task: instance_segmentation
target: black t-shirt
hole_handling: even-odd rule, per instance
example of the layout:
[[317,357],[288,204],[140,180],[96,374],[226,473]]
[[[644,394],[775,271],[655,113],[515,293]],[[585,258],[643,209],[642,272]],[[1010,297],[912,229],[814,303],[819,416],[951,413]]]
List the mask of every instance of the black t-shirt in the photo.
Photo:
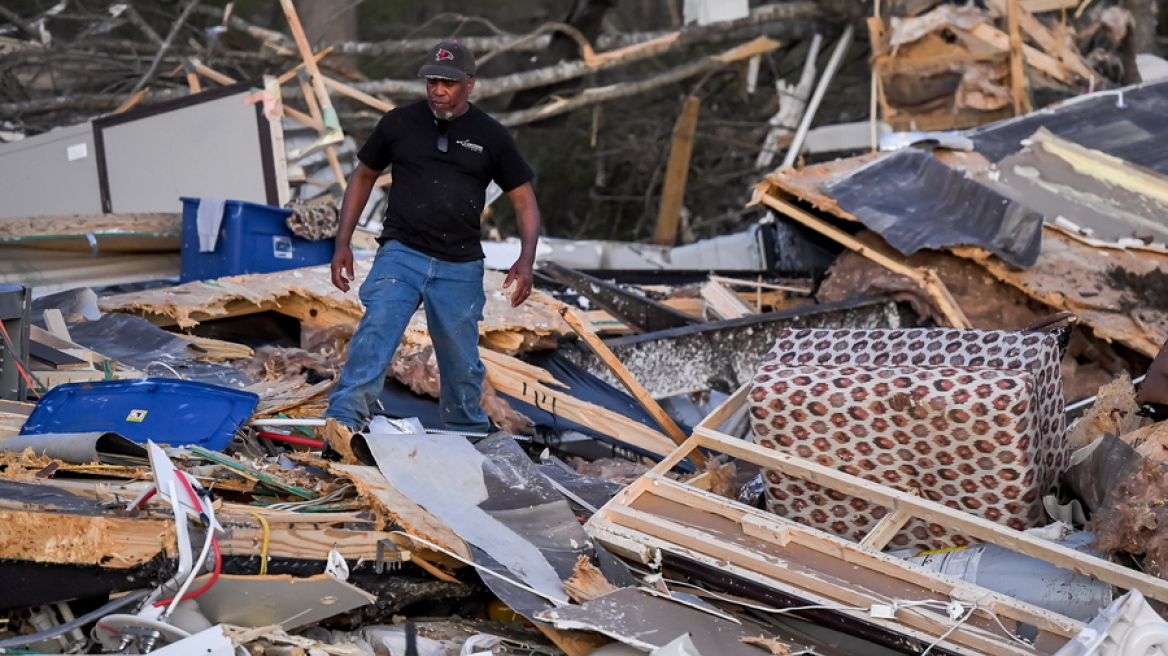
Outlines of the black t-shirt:
[[513,138],[505,127],[473,105],[462,115],[446,122],[447,153],[439,150],[439,125],[425,100],[391,110],[381,119],[373,133],[358,153],[359,161],[379,172],[391,165],[393,180],[390,186],[382,239],[398,241],[425,254],[447,261],[464,262],[482,259],[480,219],[484,204],[486,187],[493,179],[506,193],[530,181],[535,175],[519,152]]

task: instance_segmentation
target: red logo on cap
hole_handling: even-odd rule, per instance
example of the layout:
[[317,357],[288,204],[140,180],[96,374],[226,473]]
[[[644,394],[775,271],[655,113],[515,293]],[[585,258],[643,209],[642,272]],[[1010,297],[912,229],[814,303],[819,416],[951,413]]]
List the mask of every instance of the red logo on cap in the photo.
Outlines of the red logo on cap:
[[444,49],[439,49],[435,56],[435,61],[444,61],[448,60],[453,61],[455,56],[449,51]]

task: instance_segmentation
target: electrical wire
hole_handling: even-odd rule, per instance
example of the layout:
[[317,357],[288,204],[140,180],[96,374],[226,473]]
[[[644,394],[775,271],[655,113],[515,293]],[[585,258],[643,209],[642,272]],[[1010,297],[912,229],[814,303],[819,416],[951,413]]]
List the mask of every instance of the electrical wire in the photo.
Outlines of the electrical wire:
[[0,321],[0,332],[7,347],[12,354],[13,359],[22,377],[33,393],[39,398],[47,389],[31,372],[27,365],[21,359],[15,345],[5,326],[3,321]]
[[271,534],[269,522],[263,516],[256,512],[248,512],[258,520],[262,527],[263,531],[263,535],[260,556],[260,564],[259,575],[263,576],[267,574],[268,553],[270,542],[270,536]]
[[316,448],[323,448],[325,442],[278,433],[257,430],[255,434],[258,437],[273,440],[310,446]]
[[[193,567],[190,574],[174,597],[153,603],[155,607],[170,604],[164,616],[168,617],[180,601],[197,597],[205,592],[218,581],[222,568],[222,556],[217,537],[214,535],[216,527],[212,505],[202,503],[190,482],[184,474],[176,472],[194,506],[207,527],[209,539],[205,544],[199,559]],[[188,593],[184,592],[197,576],[199,568],[206,559],[208,543],[214,552],[215,562],[211,576],[207,582],[196,591]]]
[[74,619],[41,632],[9,638],[0,641],[0,649],[4,649],[26,645],[45,640],[54,638],[80,627],[146,597],[152,592],[148,589],[134,591],[110,601],[101,607]]

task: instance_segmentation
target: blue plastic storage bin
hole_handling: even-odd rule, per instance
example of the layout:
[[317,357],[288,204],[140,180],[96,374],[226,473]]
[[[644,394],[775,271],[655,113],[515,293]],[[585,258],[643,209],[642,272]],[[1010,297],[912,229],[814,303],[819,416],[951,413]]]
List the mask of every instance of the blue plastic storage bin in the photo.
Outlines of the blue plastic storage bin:
[[197,219],[197,210],[201,199],[182,197],[183,209],[181,265],[180,278],[184,282],[251,273],[266,273],[330,263],[334,249],[334,240],[310,241],[294,235],[285,223],[291,214],[291,210],[243,201],[226,200],[217,241],[214,252],[200,252]]
[[135,442],[144,443],[149,440],[174,446],[197,445],[212,450],[220,450],[226,446],[240,426],[250,418],[259,400],[255,393],[200,382],[166,378],[134,379],[61,384],[51,389],[40,399],[21,430],[21,434],[76,433],[99,431],[115,432]]

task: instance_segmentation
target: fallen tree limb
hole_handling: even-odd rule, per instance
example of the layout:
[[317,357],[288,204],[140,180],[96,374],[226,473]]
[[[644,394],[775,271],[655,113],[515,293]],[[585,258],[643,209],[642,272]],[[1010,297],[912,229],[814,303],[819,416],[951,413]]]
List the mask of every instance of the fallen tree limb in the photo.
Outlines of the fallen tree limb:
[[763,36],[753,41],[716,56],[707,57],[681,66],[648,79],[586,90],[569,99],[561,99],[547,105],[531,109],[497,116],[498,120],[508,127],[537,121],[582,107],[638,94],[697,75],[714,71],[730,63],[775,49],[779,44]]
[[[718,42],[719,37],[768,23],[822,18],[824,15],[818,3],[806,0],[797,0],[766,5],[753,9],[750,16],[743,19],[680,29],[683,44]],[[469,49],[484,56],[496,50],[525,51],[543,51],[548,47],[552,35],[540,33],[550,30],[550,26],[542,26],[529,34],[478,37],[474,36],[460,37],[460,42]],[[339,55],[391,55],[424,53],[433,47],[434,39],[402,39],[377,42],[339,42],[331,44]],[[602,50],[619,48],[654,40],[669,34],[673,30],[619,34],[603,34],[597,39],[595,47]],[[755,29],[749,36],[756,36],[760,33]],[[727,38],[741,38],[741,34]]]

